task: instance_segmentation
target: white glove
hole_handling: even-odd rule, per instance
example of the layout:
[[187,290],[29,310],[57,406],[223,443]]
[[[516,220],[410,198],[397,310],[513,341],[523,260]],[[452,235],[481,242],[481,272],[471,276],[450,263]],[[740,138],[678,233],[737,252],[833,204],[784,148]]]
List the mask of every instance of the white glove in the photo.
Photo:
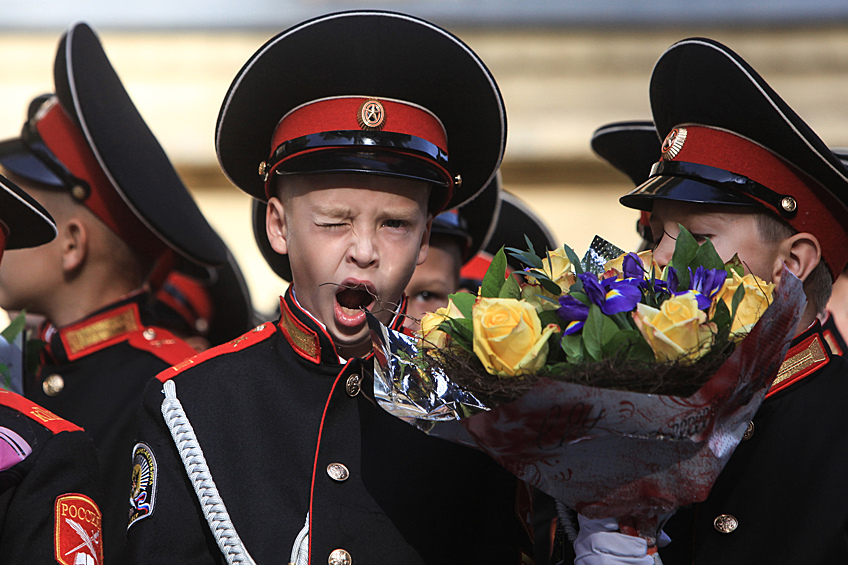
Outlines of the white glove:
[[578,514],[579,532],[574,544],[575,556],[575,565],[655,565],[654,556],[647,554],[647,541],[642,538],[621,533],[617,520],[613,518],[599,519],[590,519]]

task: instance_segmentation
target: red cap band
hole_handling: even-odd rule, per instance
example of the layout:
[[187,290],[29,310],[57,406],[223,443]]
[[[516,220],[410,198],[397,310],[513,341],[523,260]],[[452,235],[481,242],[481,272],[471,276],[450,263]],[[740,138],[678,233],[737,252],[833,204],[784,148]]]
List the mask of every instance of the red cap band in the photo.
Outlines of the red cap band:
[[695,163],[710,166],[744,176],[777,193],[794,198],[796,207],[792,216],[787,217],[786,211],[748,194],[799,232],[811,233],[818,239],[822,249],[822,256],[835,280],[848,261],[848,250],[846,228],[848,224],[848,209],[822,185],[773,152],[753,141],[725,130],[698,125],[682,125],[672,130],[663,145],[663,160]]
[[36,116],[34,121],[40,137],[52,154],[76,177],[88,183],[91,193],[82,200],[78,200],[133,249],[149,257],[155,257],[161,254],[166,248],[165,244],[149,230],[129,207],[107,177],[78,127],[66,113],[59,103],[52,103]]
[[[271,143],[272,157],[279,147],[289,141],[320,133],[346,131],[379,131],[408,136],[422,140],[436,147],[447,157],[447,134],[441,121],[431,112],[420,106],[398,100],[369,98],[361,96],[346,96],[321,99],[304,104],[286,114],[277,125]],[[343,149],[351,146],[337,146],[331,144],[293,152],[276,161],[271,161],[262,173],[269,175],[266,180],[266,195],[270,195],[270,176],[284,163],[290,159],[311,152]],[[441,171],[451,188],[453,184],[452,174],[442,165],[434,160],[397,145],[387,146],[374,145],[367,147],[400,154],[407,154],[424,161]]]

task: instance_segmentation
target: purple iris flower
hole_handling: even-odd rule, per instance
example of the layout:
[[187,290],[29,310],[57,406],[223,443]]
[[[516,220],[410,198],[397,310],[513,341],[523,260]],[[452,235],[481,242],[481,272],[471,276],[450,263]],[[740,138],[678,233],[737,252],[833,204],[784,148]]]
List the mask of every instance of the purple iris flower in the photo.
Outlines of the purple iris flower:
[[629,279],[619,280],[608,278],[598,282],[594,275],[589,273],[584,273],[577,276],[582,281],[584,290],[592,303],[600,306],[602,312],[607,315],[611,315],[622,312],[632,311],[640,301],[642,295],[639,286],[639,280]]
[[563,331],[563,335],[569,335],[577,332],[583,327],[588,316],[589,307],[578,300],[569,295],[559,296],[559,301],[561,306],[557,311],[558,315],[567,323]]
[[[720,269],[707,269],[700,265],[694,272],[688,267],[690,278],[689,290],[694,291],[699,309],[704,310],[708,309],[711,305],[713,297],[723,285],[727,275],[726,270]],[[677,291],[679,283],[676,271],[672,267],[669,271],[668,288],[675,296],[686,293]]]
[[630,252],[625,255],[622,264],[622,270],[623,278],[628,279],[645,279],[645,274],[641,259],[634,253]]

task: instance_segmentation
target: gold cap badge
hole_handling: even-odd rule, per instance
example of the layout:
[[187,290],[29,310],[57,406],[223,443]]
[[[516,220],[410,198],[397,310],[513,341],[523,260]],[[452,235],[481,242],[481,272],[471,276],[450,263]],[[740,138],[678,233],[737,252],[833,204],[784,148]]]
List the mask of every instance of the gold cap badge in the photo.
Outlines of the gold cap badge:
[[687,136],[687,129],[682,127],[672,129],[666,137],[662,145],[662,159],[668,161],[673,160],[682,148]]
[[360,127],[364,130],[380,130],[384,127],[386,116],[385,109],[379,100],[371,99],[364,102],[360,107],[357,114],[357,121]]

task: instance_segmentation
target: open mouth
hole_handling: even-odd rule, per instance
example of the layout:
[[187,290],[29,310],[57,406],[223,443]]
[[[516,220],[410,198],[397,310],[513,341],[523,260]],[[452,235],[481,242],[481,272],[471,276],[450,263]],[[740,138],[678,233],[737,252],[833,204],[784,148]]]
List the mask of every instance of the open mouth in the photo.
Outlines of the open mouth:
[[357,330],[366,322],[365,312],[375,301],[375,293],[367,284],[353,281],[345,281],[336,293],[335,317],[340,326],[347,327],[353,330]]
[[337,302],[344,308],[350,310],[365,310],[375,299],[363,284],[356,287],[351,287],[340,290],[336,295]]

